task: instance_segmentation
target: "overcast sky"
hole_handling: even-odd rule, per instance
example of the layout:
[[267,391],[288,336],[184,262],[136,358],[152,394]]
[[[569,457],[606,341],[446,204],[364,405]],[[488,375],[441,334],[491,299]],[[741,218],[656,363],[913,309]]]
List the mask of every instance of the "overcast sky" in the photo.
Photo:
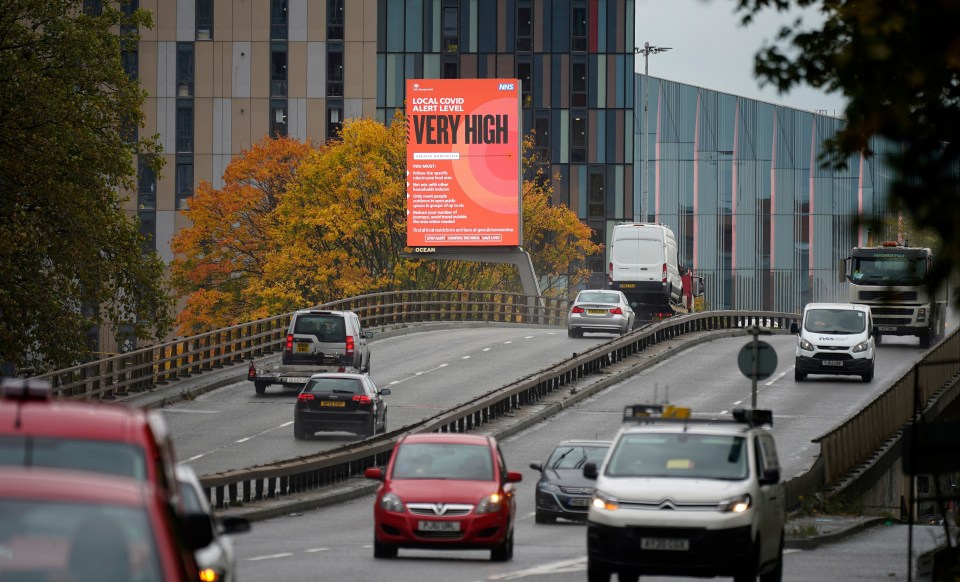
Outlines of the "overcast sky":
[[[768,9],[748,27],[741,26],[734,12],[735,0],[636,0],[636,45],[642,48],[647,41],[651,46],[668,47],[672,50],[649,56],[649,72],[651,76],[804,110],[825,110],[832,115],[841,115],[845,101],[841,96],[828,94],[804,85],[785,95],[778,94],[777,90],[769,86],[761,89],[753,74],[753,57],[762,46],[772,43],[781,25],[792,22],[800,14],[809,28],[823,21],[816,11],[792,12],[787,17]],[[644,73],[644,57],[638,54],[636,72]]]

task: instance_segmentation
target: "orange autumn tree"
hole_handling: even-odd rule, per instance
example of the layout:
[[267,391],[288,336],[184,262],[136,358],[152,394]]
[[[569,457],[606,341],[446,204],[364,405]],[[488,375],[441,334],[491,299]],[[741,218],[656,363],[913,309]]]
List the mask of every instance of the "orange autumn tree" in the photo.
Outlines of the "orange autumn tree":
[[259,296],[251,292],[251,283],[264,277],[266,259],[282,244],[275,239],[274,212],[283,199],[289,187],[296,182],[301,165],[312,149],[312,145],[290,138],[265,138],[232,160],[223,175],[224,186],[218,189],[205,181],[198,186],[189,201],[189,208],[182,213],[192,221],[191,226],[178,232],[170,244],[176,256],[171,266],[171,280],[174,287],[185,300],[185,306],[176,319],[181,334],[188,334],[274,315],[264,308]]

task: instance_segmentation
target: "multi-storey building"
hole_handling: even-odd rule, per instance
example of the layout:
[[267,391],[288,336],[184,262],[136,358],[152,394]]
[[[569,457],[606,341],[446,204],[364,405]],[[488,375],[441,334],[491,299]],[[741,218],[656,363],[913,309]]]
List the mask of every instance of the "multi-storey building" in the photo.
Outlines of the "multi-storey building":
[[[712,308],[764,308],[796,312],[809,299],[831,299],[840,292],[833,270],[841,253],[865,236],[849,227],[853,215],[885,212],[886,179],[876,164],[855,160],[845,173],[819,169],[817,158],[824,140],[837,130],[843,120],[636,74],[635,19],[642,16],[642,3],[630,0],[139,0],[140,6],[154,12],[155,28],[143,31],[137,53],[127,55],[128,67],[147,91],[145,133],[159,133],[167,163],[161,180],[141,168],[138,192],[130,205],[163,258],[171,261],[170,239],[187,221],[180,213],[201,179],[218,187],[229,160],[268,134],[318,142],[336,136],[345,118],[366,116],[388,123],[403,104],[406,78],[517,78],[521,80],[524,133],[535,132],[537,150],[551,162],[556,202],[568,205],[595,231],[596,240],[605,243],[613,224],[622,221],[654,221],[669,224],[679,235],[682,262],[706,276],[708,305]],[[600,255],[588,259],[595,274],[590,285],[604,285],[607,257]]]

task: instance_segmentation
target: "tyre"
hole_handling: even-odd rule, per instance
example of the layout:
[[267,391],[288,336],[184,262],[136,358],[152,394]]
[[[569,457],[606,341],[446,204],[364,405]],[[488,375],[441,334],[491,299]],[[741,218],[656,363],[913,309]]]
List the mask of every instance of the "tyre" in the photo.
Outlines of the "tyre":
[[882,344],[882,337],[884,337],[880,334],[874,335],[875,345],[878,346]]
[[511,530],[504,541],[501,545],[491,550],[491,561],[502,562],[511,560],[513,556],[513,531]]
[[535,524],[552,524],[556,523],[556,519],[554,516],[550,516],[540,512],[535,512]]
[[874,364],[872,361],[869,370],[865,373],[860,376],[864,382],[871,382],[874,376]]
[[611,572],[604,566],[595,562],[588,557],[587,568],[587,578],[588,582],[610,582],[610,578]]
[[374,436],[377,432],[377,428],[376,415],[372,414],[370,420],[362,432],[362,436],[367,437]]
[[806,380],[807,374],[800,371],[799,368],[795,367],[795,381],[797,382],[801,382],[805,380]]
[[783,566],[783,549],[784,545],[783,534],[781,534],[781,539],[775,565],[772,569],[767,572],[760,575],[760,582],[782,582]]
[[741,570],[734,575],[734,582],[756,582],[758,571],[759,547],[759,538],[750,545],[749,556],[746,563]]
[[568,328],[568,337],[570,338],[574,338],[576,337],[575,333],[573,329]]
[[370,358],[368,357],[365,364],[364,368],[362,371],[363,373],[368,374],[370,373],[371,366],[370,362]]
[[307,440],[310,435],[309,435],[298,420],[295,420],[294,425],[294,436],[295,440]]
[[382,433],[386,433],[387,431],[387,419],[386,412],[385,412],[382,419],[382,425],[379,432]]
[[374,557],[380,559],[388,559],[397,557],[398,551],[397,546],[383,543],[375,538],[374,543]]
[[266,382],[254,382],[255,391],[257,395],[263,395],[265,392],[268,385]]
[[630,571],[619,571],[618,574],[618,582],[637,582],[640,577],[638,573]]
[[925,349],[929,348],[931,343],[930,339],[930,333],[929,329],[919,333],[918,337],[919,341],[919,347]]

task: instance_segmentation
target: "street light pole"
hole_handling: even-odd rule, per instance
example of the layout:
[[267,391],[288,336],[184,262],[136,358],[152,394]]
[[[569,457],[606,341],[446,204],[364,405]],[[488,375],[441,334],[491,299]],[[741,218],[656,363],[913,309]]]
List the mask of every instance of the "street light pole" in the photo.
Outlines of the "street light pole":
[[645,64],[644,74],[645,96],[641,130],[641,135],[643,151],[643,167],[641,209],[641,221],[646,222],[648,213],[644,212],[647,201],[648,167],[648,141],[646,135],[647,112],[648,108],[649,88],[648,58],[650,54],[656,54],[671,50],[671,47],[663,47],[651,46],[649,42],[645,42],[643,48],[636,47],[635,52],[644,56]]

